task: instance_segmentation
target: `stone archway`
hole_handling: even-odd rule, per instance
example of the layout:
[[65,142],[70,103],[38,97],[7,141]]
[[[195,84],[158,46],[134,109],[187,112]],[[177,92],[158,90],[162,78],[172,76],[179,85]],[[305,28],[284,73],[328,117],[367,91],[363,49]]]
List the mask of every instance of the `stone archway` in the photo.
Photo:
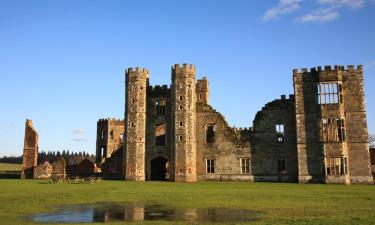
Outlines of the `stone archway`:
[[170,178],[170,161],[164,157],[162,156],[158,157],[157,157],[152,160],[151,161],[151,181],[168,181]]

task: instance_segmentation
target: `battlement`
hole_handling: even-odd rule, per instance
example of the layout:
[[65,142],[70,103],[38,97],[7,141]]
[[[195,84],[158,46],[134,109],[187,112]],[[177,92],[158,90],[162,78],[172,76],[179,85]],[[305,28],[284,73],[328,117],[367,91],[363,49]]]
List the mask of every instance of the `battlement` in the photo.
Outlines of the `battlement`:
[[295,69],[293,69],[293,75],[295,75],[307,73],[318,73],[326,71],[326,72],[333,71],[341,71],[358,72],[362,72],[363,68],[363,66],[358,64],[356,69],[354,65],[349,65],[346,67],[342,65],[336,65],[333,67],[329,65],[325,65],[327,66],[324,66],[324,70],[321,66],[311,68],[310,70],[306,68],[301,68],[301,70]]
[[135,67],[136,68],[131,67],[127,69],[126,72],[127,75],[134,74],[146,74],[147,77],[149,74],[149,70],[145,68]]
[[107,122],[116,123],[123,123],[124,121],[124,120],[113,118],[102,118],[97,121],[98,125],[100,123],[109,123]]
[[152,91],[158,91],[162,92],[164,91],[168,91],[171,89],[167,86],[169,85],[156,85],[154,86],[149,86],[151,92]]
[[170,94],[171,89],[170,88],[168,85],[156,85],[154,86],[148,86],[147,95],[151,97],[168,97]]
[[174,64],[172,67],[172,72],[178,71],[181,70],[191,70],[195,72],[195,65],[191,64],[187,64],[185,63],[183,64]]

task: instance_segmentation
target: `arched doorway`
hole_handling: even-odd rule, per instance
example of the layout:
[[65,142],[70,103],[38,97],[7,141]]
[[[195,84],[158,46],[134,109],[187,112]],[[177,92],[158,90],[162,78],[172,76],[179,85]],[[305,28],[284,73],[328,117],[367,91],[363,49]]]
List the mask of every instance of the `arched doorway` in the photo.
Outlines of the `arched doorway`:
[[170,176],[170,165],[169,160],[163,157],[157,157],[151,161],[151,180],[154,181],[165,181],[169,180]]

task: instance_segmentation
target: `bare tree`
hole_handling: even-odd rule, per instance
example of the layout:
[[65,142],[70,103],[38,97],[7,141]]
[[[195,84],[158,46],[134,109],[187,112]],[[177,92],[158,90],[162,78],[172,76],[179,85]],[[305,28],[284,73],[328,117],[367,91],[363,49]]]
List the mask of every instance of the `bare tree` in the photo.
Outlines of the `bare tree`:
[[370,147],[375,147],[375,135],[373,134],[369,134],[368,138],[368,142]]

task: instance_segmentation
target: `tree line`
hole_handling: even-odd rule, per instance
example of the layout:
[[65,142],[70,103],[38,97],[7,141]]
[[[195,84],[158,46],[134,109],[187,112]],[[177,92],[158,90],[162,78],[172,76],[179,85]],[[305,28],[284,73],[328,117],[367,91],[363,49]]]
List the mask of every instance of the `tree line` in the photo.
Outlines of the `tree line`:
[[[89,153],[84,151],[82,152],[71,152],[68,150],[64,150],[62,151],[42,151],[38,153],[38,165],[43,163],[47,161],[51,163],[55,162],[60,156],[62,156],[68,164],[76,164],[86,158],[93,162],[95,161],[95,155],[93,154],[90,155]],[[0,163],[22,164],[23,157],[22,155],[20,156],[5,156],[1,158],[0,159]]]

